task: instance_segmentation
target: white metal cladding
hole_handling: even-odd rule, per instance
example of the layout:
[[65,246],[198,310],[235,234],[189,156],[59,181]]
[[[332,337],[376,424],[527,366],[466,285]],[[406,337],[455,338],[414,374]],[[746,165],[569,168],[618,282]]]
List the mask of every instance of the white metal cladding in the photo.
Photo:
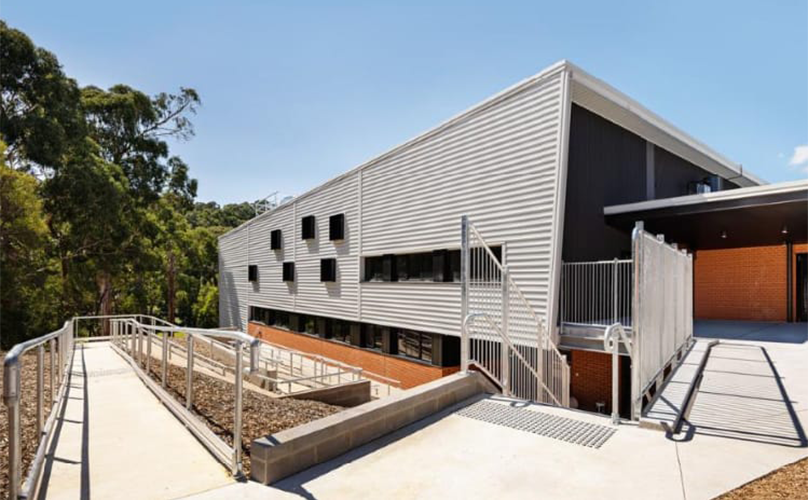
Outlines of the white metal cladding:
[[236,327],[242,331],[246,326],[245,320],[246,316],[248,278],[247,274],[248,256],[248,226],[244,226],[230,232],[219,239],[219,326],[224,327]]
[[[272,211],[259,216],[220,238],[221,269],[220,312],[222,326],[246,327],[248,304],[454,335],[460,335],[460,287],[458,283],[405,282],[397,283],[360,283],[360,249],[363,256],[460,247],[459,220],[467,212],[493,245],[507,243],[506,255],[513,277],[534,309],[546,315],[552,264],[553,237],[557,229],[554,217],[560,154],[559,131],[562,108],[563,65],[558,65],[540,75],[522,83],[428,133]],[[338,244],[328,240],[328,216],[344,212],[347,238]],[[319,282],[319,259],[337,257],[338,283],[328,284]],[[317,237],[312,243],[299,240],[300,219],[308,214],[316,217]],[[284,260],[296,262],[296,282],[292,286],[281,281],[281,264]],[[283,229],[283,256],[269,249],[271,230]],[[258,265],[258,283],[247,283],[247,264]],[[249,244],[249,260],[244,248]]]
[[[402,253],[414,248],[457,248],[460,240],[459,219],[466,212],[493,245],[507,243],[506,253],[513,277],[535,309],[545,315],[550,279],[556,182],[559,166],[559,137],[562,79],[559,72],[518,91],[478,113],[470,115],[432,138],[374,165],[363,172],[362,245],[364,254]],[[421,286],[406,284],[362,284],[362,319],[380,321],[395,314],[411,318],[398,318],[414,328],[425,322],[439,333],[459,334],[460,314],[460,287],[433,286],[426,282]]]
[[692,256],[639,229],[635,229],[634,242],[635,261],[638,268],[636,279],[636,301],[634,310],[633,361],[638,367],[637,373],[640,392],[635,397],[641,396],[679,349],[689,342],[693,334],[692,311]]

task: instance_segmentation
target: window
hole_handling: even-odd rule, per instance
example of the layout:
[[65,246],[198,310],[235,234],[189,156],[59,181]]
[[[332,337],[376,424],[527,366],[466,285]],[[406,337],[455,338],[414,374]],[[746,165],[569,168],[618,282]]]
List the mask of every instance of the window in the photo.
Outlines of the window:
[[302,222],[302,240],[315,239],[315,216],[314,215],[303,217]]
[[249,265],[248,268],[248,280],[251,282],[256,282],[258,279],[258,270],[257,265]]
[[362,346],[370,349],[383,350],[384,342],[384,335],[389,329],[385,327],[377,325],[364,324],[362,327]]
[[333,215],[329,218],[329,240],[333,241],[338,240],[344,240],[344,221],[345,219],[344,214],[337,214]]
[[283,265],[283,278],[282,278],[284,282],[295,282],[295,266],[294,262],[284,262]]
[[382,256],[365,258],[365,281],[397,281],[396,255],[384,255]]
[[334,340],[346,343],[351,343],[351,324],[350,322],[337,319],[328,319],[328,336]]
[[430,362],[432,361],[433,343],[432,335],[404,329],[397,329],[398,354],[401,355]]
[[320,274],[320,282],[336,282],[336,276],[337,272],[336,259],[334,258],[327,259],[321,259]]
[[278,250],[282,248],[282,232],[279,228],[271,231],[271,250]]
[[430,251],[429,253],[418,253],[395,256],[397,276],[398,281],[433,281],[433,255]]

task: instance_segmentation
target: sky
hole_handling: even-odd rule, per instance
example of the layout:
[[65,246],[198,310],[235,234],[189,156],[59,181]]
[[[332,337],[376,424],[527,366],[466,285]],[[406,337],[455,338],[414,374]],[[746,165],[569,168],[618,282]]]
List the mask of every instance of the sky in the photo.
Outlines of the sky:
[[808,178],[808,4],[805,0],[751,1],[572,1],[488,2],[416,1],[385,2],[153,1],[121,2],[2,0],[0,17],[58,56],[66,73],[83,85],[110,86],[122,82],[151,94],[190,86],[200,93],[203,105],[193,119],[197,135],[189,142],[171,144],[172,153],[182,156],[199,182],[199,200],[226,203],[256,200],[276,191],[295,196],[408,140],[560,59],[567,59],[624,92],[670,122],[768,182]]

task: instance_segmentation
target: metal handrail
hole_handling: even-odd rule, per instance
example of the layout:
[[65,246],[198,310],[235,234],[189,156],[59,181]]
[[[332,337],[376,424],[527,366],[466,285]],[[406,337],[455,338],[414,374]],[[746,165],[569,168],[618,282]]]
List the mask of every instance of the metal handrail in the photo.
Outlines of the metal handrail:
[[[164,326],[142,323],[133,318],[111,319],[113,343],[119,348],[118,352],[128,357],[136,372],[150,388],[157,389],[151,386],[148,371],[150,367],[152,338],[160,333],[164,333],[164,339],[162,343],[161,386],[162,391],[154,390],[155,394],[166,403],[170,410],[187,425],[190,431],[218,457],[223,461],[229,461],[232,475],[242,475],[242,444],[243,402],[243,347],[246,343],[250,349],[248,374],[258,371],[260,340],[241,332],[235,331],[181,327],[176,325]],[[190,413],[193,402],[193,376],[194,356],[193,341],[196,336],[211,338],[225,338],[236,342],[235,349],[234,389],[235,393],[233,439],[233,444],[231,448],[218,436],[214,437],[204,430],[204,424]],[[186,360],[186,398],[185,411],[175,405],[173,399],[166,390],[167,378],[169,343],[165,334],[183,333],[188,335],[188,345]],[[229,457],[224,457],[220,452],[222,448],[230,450]],[[142,372],[140,365],[144,363],[144,355],[147,373]],[[146,346],[144,351],[144,332]]]
[[632,358],[631,339],[627,334],[622,324],[618,322],[611,325],[605,330],[603,338],[604,345],[604,349],[612,354],[612,407],[611,420],[613,424],[618,425],[620,420],[619,411],[619,346],[621,342],[625,345],[630,358]]
[[[17,344],[6,354],[3,365],[4,386],[3,399],[8,411],[9,499],[30,498],[35,496],[48,439],[51,434],[57,412],[52,410],[64,401],[65,390],[67,383],[67,371],[72,361],[73,351],[73,320],[68,320],[60,329],[45,335]],[[21,387],[21,359],[24,353],[37,347],[37,425],[39,440],[36,453],[24,483],[21,484],[21,432],[20,409]],[[50,360],[50,401],[51,411],[46,422],[44,418],[45,407],[44,398],[44,351],[46,342],[49,344]],[[58,394],[54,394],[57,380],[60,384]],[[59,359],[57,366],[55,358],[57,350]]]

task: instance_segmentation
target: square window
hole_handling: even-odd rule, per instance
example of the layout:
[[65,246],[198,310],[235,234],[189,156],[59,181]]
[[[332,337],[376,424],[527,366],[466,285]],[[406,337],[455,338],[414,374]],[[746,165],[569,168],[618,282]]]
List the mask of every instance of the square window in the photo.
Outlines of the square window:
[[345,218],[344,214],[337,214],[333,215],[329,218],[329,240],[333,241],[338,240],[344,240],[344,226]]
[[258,270],[257,265],[249,265],[248,268],[248,280],[251,282],[256,282],[258,279]]
[[315,239],[315,216],[311,215],[302,218],[302,240]]
[[295,266],[294,262],[283,262],[283,282],[295,282]]
[[276,229],[271,231],[271,250],[278,250],[282,248],[282,233],[280,229]]
[[320,282],[332,282],[336,281],[336,259],[333,258],[329,259],[321,259]]

